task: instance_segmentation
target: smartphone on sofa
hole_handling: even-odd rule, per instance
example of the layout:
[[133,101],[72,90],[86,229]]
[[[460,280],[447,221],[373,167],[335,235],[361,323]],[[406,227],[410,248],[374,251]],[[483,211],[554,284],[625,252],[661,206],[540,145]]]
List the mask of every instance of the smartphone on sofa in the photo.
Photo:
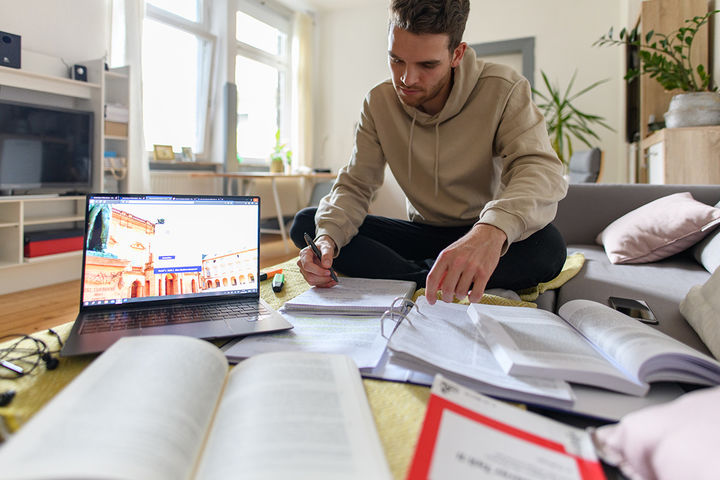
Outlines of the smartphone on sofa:
[[614,309],[640,321],[647,324],[655,325],[659,324],[659,322],[645,301],[641,300],[619,297],[610,296],[608,301],[610,306]]

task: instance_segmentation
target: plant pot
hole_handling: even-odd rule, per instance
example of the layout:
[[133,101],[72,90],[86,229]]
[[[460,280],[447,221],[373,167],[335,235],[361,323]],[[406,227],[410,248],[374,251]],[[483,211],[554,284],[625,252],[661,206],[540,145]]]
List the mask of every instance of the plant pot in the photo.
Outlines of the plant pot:
[[273,158],[270,162],[269,171],[272,173],[284,173],[285,169],[284,163],[281,158]]
[[696,92],[679,94],[672,97],[668,110],[664,115],[667,128],[674,128],[696,126],[720,125],[720,95],[713,92]]

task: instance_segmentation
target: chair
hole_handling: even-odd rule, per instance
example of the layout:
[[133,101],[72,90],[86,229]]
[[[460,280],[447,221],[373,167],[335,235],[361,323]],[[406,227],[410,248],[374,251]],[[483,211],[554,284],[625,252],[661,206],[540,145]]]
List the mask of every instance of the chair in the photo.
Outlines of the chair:
[[570,158],[568,171],[569,179],[569,183],[596,183],[600,180],[602,173],[604,161],[604,152],[597,147],[590,150],[578,151],[574,152]]

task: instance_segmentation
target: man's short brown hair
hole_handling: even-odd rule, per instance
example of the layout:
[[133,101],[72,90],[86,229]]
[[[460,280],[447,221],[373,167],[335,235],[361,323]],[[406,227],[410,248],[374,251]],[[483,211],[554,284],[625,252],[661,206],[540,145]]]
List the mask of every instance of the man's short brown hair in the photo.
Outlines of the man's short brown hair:
[[461,43],[469,12],[469,0],[392,0],[389,8],[390,14],[390,28],[395,26],[414,34],[447,34],[449,38],[449,48],[451,52]]

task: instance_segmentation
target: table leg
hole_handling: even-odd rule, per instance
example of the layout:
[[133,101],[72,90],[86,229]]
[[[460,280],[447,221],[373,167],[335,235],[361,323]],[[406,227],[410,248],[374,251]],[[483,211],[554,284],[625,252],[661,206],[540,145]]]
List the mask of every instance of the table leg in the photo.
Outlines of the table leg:
[[284,244],[285,252],[289,254],[289,248],[287,242],[287,237],[284,223],[282,214],[282,210],[276,184],[276,179],[271,177],[271,183],[275,204],[277,217],[281,236]]

